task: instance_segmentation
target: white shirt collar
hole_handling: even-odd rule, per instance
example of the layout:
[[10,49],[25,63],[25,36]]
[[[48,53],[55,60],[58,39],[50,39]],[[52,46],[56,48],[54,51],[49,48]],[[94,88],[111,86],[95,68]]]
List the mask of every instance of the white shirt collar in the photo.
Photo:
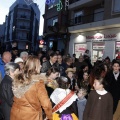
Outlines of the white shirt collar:
[[115,78],[117,81],[118,75],[119,77],[119,72],[115,74],[115,72],[113,72]]
[[53,65],[52,61],[50,61],[50,64]]
[[104,95],[108,92],[105,90],[101,90],[103,91],[97,90],[95,91],[100,95]]

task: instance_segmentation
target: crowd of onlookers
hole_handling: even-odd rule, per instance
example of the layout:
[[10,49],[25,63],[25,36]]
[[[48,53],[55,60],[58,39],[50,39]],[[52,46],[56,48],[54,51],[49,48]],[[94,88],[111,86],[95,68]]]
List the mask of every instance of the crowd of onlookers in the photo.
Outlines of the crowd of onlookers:
[[7,51],[3,53],[0,59],[0,119],[3,120],[43,120],[41,119],[48,120],[46,119],[53,120],[99,120],[120,120],[120,62],[119,57],[111,61],[109,57],[107,57],[103,60],[97,60],[92,66],[89,51],[90,50],[86,50],[85,54],[79,56],[79,58],[76,58],[76,55],[70,56],[70,54],[62,55],[59,50],[55,51],[50,50],[46,53],[41,51],[34,55],[28,53],[28,52],[24,51],[18,54],[18,50],[14,48],[11,52]]

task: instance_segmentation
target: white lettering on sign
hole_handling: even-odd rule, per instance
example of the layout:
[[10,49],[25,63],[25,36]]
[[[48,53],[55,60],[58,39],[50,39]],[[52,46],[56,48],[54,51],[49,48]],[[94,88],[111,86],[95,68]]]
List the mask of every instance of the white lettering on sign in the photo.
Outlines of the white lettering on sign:
[[103,39],[108,38],[106,39],[110,38],[114,38],[118,35],[114,34],[102,34],[104,35],[91,36],[86,36],[86,39]]

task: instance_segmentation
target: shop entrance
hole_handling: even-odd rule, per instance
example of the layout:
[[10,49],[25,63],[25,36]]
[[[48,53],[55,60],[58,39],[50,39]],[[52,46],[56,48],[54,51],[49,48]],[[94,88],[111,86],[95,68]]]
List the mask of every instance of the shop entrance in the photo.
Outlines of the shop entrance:
[[102,59],[103,55],[103,50],[93,50],[93,62],[96,62],[96,60],[101,59]]
[[94,44],[93,42],[93,47],[92,60],[93,63],[97,61],[96,60],[104,58],[103,57],[104,50],[105,46],[105,43],[103,42],[95,42]]

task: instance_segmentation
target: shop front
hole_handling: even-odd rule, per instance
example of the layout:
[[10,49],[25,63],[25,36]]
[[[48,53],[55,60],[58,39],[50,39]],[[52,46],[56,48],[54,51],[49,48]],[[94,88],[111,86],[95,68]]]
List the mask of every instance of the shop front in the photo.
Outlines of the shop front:
[[90,54],[92,62],[94,62],[98,59],[103,59],[107,57],[108,56],[112,61],[115,58],[120,51],[120,28],[113,28],[115,29],[111,29],[99,30],[94,31],[79,33],[75,33],[71,34],[71,37],[69,46],[70,50],[69,48],[69,53],[72,55],[74,53],[76,54],[77,58],[82,54],[82,56],[87,48],[90,52]]

